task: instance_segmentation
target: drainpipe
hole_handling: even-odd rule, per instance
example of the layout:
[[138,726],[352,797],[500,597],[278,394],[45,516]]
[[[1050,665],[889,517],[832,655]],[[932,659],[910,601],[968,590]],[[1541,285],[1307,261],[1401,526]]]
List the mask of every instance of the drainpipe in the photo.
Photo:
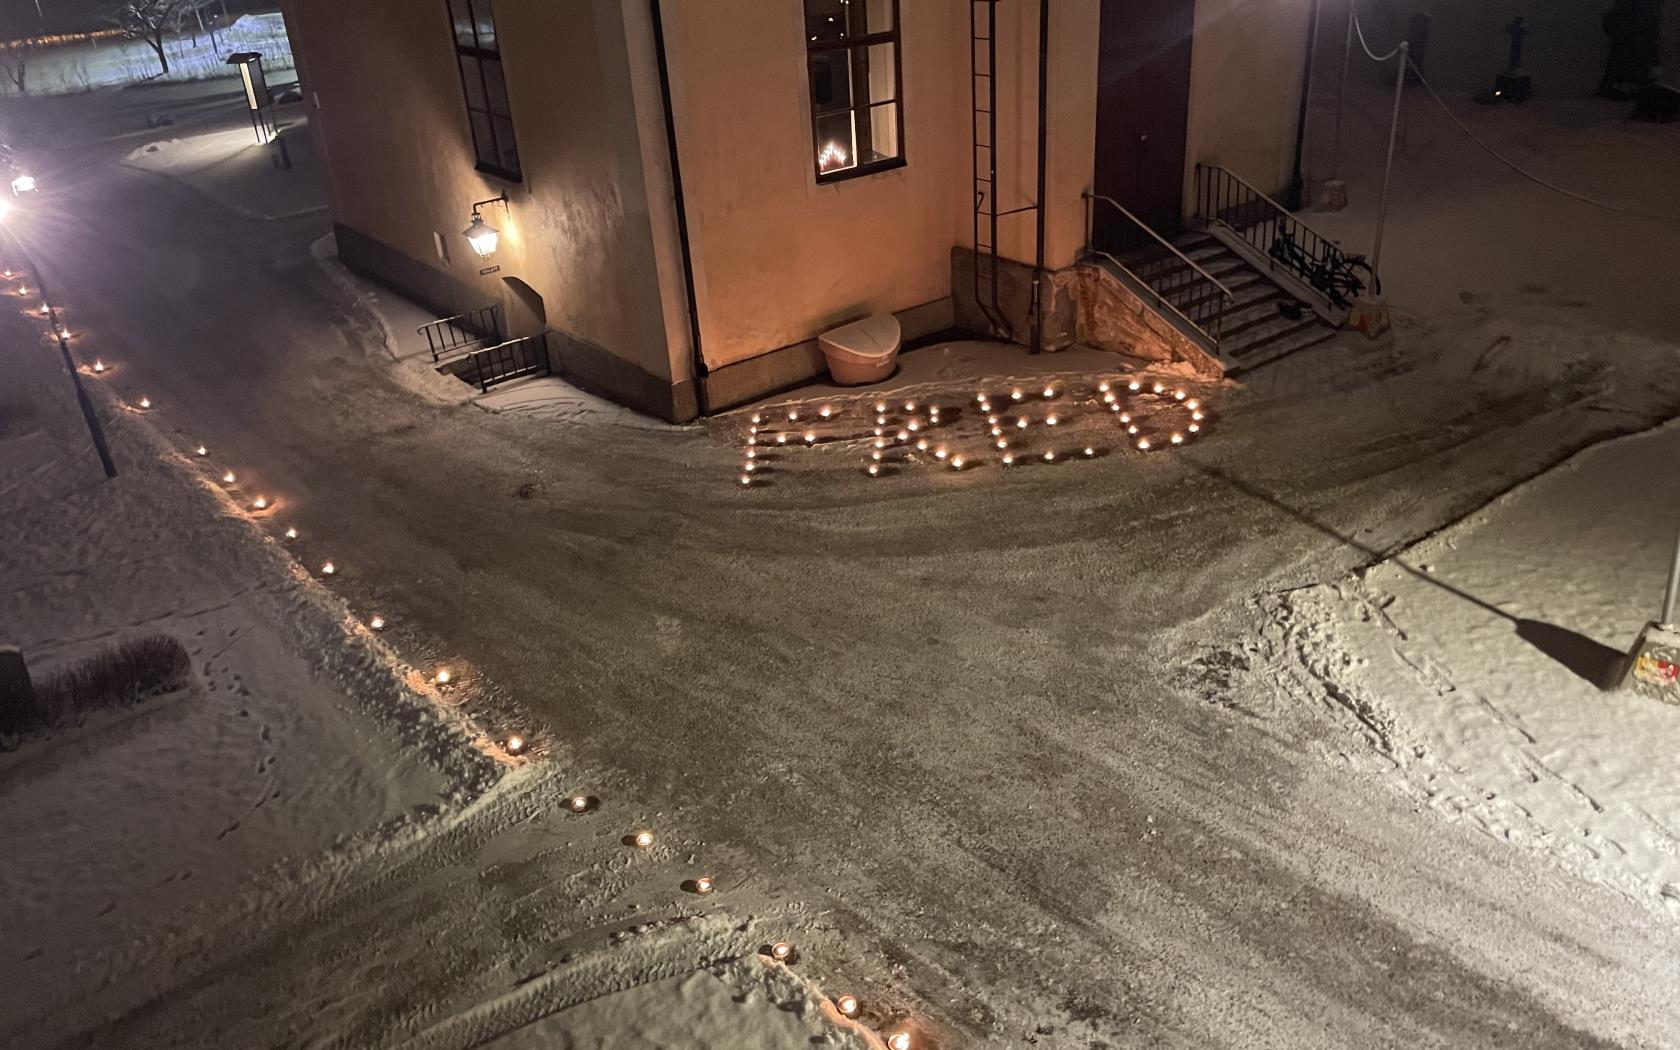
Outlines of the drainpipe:
[[1320,0],[1313,0],[1309,17],[1306,53],[1303,69],[1296,139],[1294,149],[1292,174],[1286,197],[1286,205],[1290,211],[1298,210],[1303,204],[1305,185],[1303,173],[1303,153],[1309,107],[1313,63],[1318,30]]
[[660,0],[650,0],[652,23],[665,125],[683,272],[690,326],[692,363],[697,406],[701,416],[709,413],[704,379],[709,371],[702,353],[691,247],[681,175],[666,49],[661,12]]
[[1050,0],[1039,0],[1038,110],[1037,121],[1036,255],[1033,281],[1034,312],[1030,352],[1036,354],[1043,349],[1044,277],[1046,259],[1047,131],[1047,114],[1049,6]]

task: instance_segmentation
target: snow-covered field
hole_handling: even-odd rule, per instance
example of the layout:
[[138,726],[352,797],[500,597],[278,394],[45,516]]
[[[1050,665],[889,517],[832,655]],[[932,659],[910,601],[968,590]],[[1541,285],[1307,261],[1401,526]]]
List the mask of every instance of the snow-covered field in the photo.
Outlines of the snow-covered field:
[[1278,639],[1306,696],[1319,698],[1349,717],[1425,804],[1453,821],[1463,821],[1680,916],[1680,780],[1673,765],[1680,746],[1680,708],[1636,696],[1603,691],[1644,622],[1657,616],[1679,519],[1680,486],[1671,467],[1680,457],[1680,428],[1672,427],[1594,447],[1461,522],[1357,577],[1266,599]]
[[237,76],[225,62],[227,54],[238,51],[260,52],[271,87],[290,78],[295,63],[281,13],[239,15],[225,30],[210,33],[166,37],[163,45],[171,67],[165,75],[155,53],[145,41],[116,39],[47,48],[28,53],[25,74],[26,92],[19,92],[13,80],[0,76],[0,96],[26,94],[35,96],[73,93],[150,82],[180,82]]

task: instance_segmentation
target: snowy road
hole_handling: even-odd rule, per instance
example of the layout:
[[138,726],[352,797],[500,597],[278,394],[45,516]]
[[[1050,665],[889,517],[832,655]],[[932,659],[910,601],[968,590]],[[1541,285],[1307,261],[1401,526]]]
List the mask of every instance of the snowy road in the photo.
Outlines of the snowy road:
[[[1281,363],[1230,394],[1218,434],[1179,455],[1111,457],[1062,469],[868,481],[852,464],[743,493],[734,482],[737,454],[714,430],[547,423],[426,402],[391,379],[376,326],[323,277],[307,253],[325,220],[246,221],[171,181],[117,166],[127,142],[63,153],[32,237],[85,345],[124,365],[112,382],[159,403],[155,419],[181,446],[203,440],[258,485],[281,494],[304,537],[301,557],[343,566],[333,585],[357,608],[393,619],[391,639],[418,667],[442,662],[489,686],[493,709],[529,711],[533,731],[612,771],[663,823],[731,866],[718,872],[809,914],[826,967],[908,994],[961,1036],[1012,1045],[1565,1047],[1672,1044],[1680,1019],[1672,992],[1680,929],[1637,902],[1424,811],[1336,755],[1354,743],[1271,694],[1234,691],[1230,671],[1255,657],[1254,595],[1325,580],[1443,525],[1592,440],[1653,425],[1680,410],[1672,347],[1584,327],[1519,300],[1403,328],[1401,349],[1321,352]],[[500,922],[519,885],[561,883],[570,873],[544,868],[545,837],[508,817],[495,841],[517,885],[498,892],[444,843],[409,882],[398,864],[357,895],[301,916],[261,953],[231,956],[98,1033],[99,1046],[160,1045],[219,1015],[277,1016],[275,1043],[308,1033],[302,988],[402,966],[414,975],[337,1005],[330,1034],[383,1032],[391,1018],[432,1013],[424,998],[477,972],[515,968],[506,958],[419,952],[415,944]],[[403,929],[381,956],[369,936]]]

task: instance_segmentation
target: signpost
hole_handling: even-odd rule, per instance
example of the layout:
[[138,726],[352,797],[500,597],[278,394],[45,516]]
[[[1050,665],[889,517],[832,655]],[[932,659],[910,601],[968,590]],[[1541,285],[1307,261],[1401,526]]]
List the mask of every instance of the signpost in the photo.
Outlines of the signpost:
[[273,100],[265,80],[260,52],[234,52],[227,57],[226,64],[238,67],[241,76],[254,132],[260,145],[274,141],[278,134],[273,111]]

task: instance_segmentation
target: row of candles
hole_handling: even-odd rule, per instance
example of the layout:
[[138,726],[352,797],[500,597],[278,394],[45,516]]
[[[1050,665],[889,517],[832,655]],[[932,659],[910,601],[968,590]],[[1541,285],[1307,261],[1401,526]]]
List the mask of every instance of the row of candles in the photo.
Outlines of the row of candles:
[[[855,1023],[862,1010],[860,1000],[850,993],[829,998],[834,1010],[849,1023]],[[777,964],[790,965],[797,961],[797,954],[789,941],[778,941],[764,949],[763,955]],[[249,499],[245,510],[260,518],[271,516],[280,507],[280,501],[258,493]],[[428,682],[442,693],[460,688],[459,679],[448,667],[437,667]],[[576,793],[564,800],[567,810],[576,814],[589,813],[597,808],[598,800],[590,794]],[[528,753],[532,743],[519,733],[510,733],[501,743],[502,752],[517,758]],[[651,850],[657,842],[654,832],[644,826],[626,836],[626,844],[639,851]],[[703,896],[712,894],[717,888],[716,880],[710,874],[702,874],[686,882],[683,887],[689,892]],[[900,1027],[886,1034],[886,1045],[893,1050],[912,1050],[913,1038],[909,1028]],[[241,490],[240,477],[233,469],[223,469],[218,477],[224,489],[231,493]],[[131,410],[147,414],[158,407],[148,393],[128,403]],[[324,578],[336,577],[341,570],[334,560],[326,559],[319,565],[319,575]],[[373,613],[365,624],[373,632],[383,632],[388,624],[383,614]],[[197,443],[191,448],[194,459],[209,461],[211,451],[205,443]],[[300,540],[301,534],[296,524],[288,524],[281,533],[288,543]],[[44,302],[39,308],[25,311],[32,316],[52,318],[53,308]],[[109,371],[101,358],[97,357],[87,371],[103,376]],[[68,340],[71,334],[62,324],[53,331],[56,336]],[[14,293],[24,297],[30,293],[26,284],[18,284]],[[3,275],[9,282],[16,276],[8,269]]]
[[[874,401],[874,427],[866,434],[857,425],[817,428],[852,418],[861,401],[841,406],[826,402],[811,412],[808,407],[792,406],[772,412],[759,411],[751,417],[739,482],[750,487],[764,471],[764,449],[774,446],[814,447],[820,444],[865,441],[868,451],[865,473],[879,478],[890,451],[898,447],[907,461],[916,453],[931,453],[934,460],[957,472],[978,464],[980,456],[995,452],[1002,467],[1014,467],[1028,458],[1017,444],[1036,420],[1029,414],[1017,414],[1027,403],[1064,401],[1075,408],[1047,411],[1037,422],[1048,428],[1058,427],[1077,414],[1079,401],[1066,387],[1052,383],[1032,393],[1018,385],[999,397],[983,391],[975,395],[976,406],[985,416],[988,437],[980,454],[931,439],[928,432],[953,422],[953,411],[912,399],[899,403]],[[1182,445],[1204,431],[1208,417],[1201,401],[1182,388],[1170,389],[1163,383],[1134,376],[1124,380],[1102,380],[1087,401],[1103,405],[1125,431],[1127,441],[1142,451]],[[1162,408],[1181,411],[1185,418],[1179,428],[1150,435],[1142,432],[1143,426]],[[1100,453],[1096,445],[1086,445],[1072,452],[1049,449],[1034,457],[1050,464],[1061,458],[1094,458]],[[1153,399],[1158,403],[1148,412],[1122,404],[1129,397]],[[784,417],[789,428],[780,427]]]

